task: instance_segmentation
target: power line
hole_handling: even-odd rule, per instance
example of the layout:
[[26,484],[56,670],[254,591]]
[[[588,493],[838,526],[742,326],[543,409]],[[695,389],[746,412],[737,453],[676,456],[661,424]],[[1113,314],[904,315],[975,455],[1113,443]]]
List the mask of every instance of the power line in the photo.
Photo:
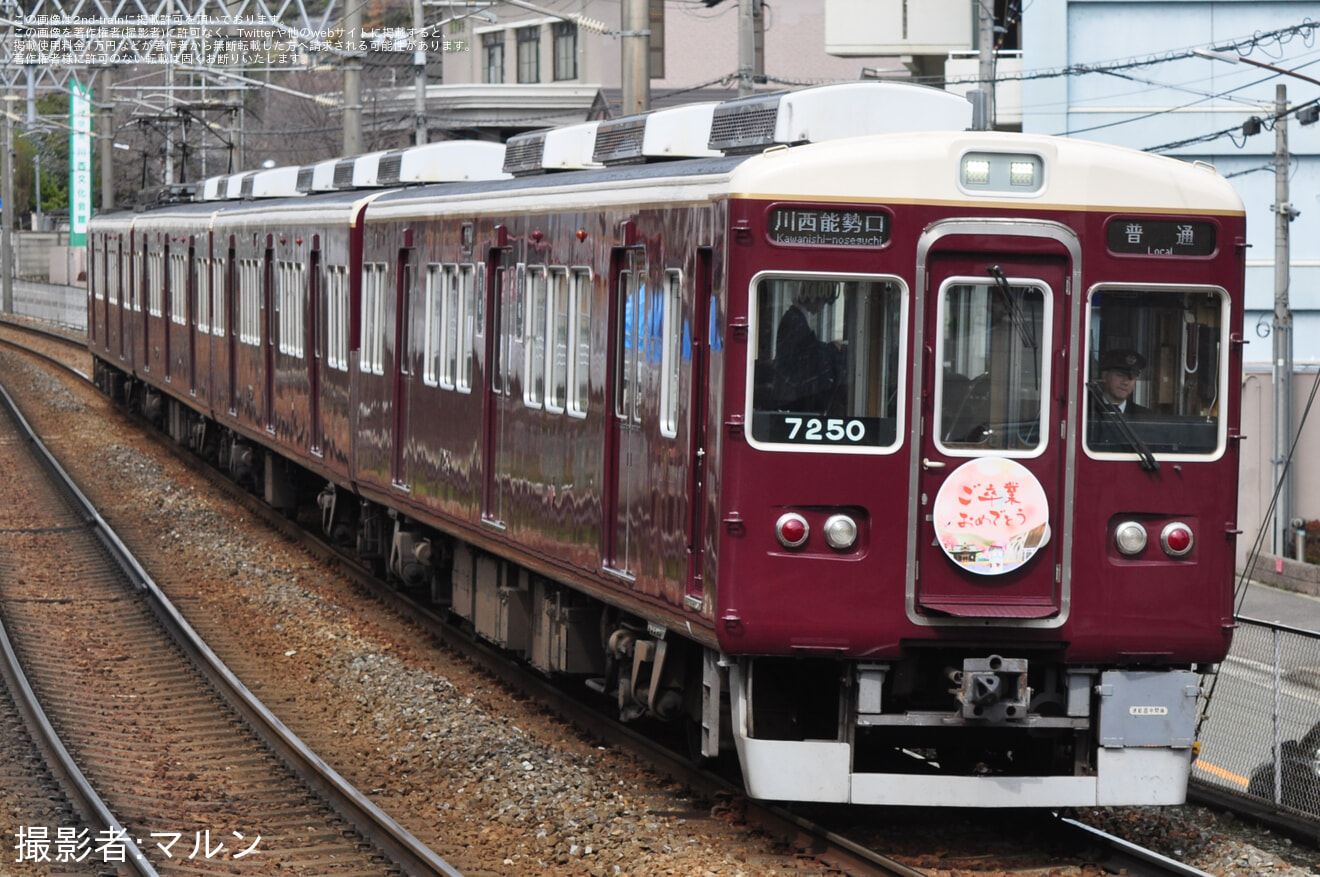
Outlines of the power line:
[[[1184,49],[1161,54],[1101,63],[1074,64],[1063,67],[1041,69],[1013,74],[997,75],[994,81],[998,83],[1016,81],[1026,81],[1084,75],[1094,73],[1110,73],[1198,57],[1193,49]],[[1309,40],[1320,30],[1320,22],[1307,19],[1301,23],[1241,39],[1226,46],[1225,50],[1247,54],[1253,49],[1271,43],[1276,43],[1281,46],[1299,36]],[[977,76],[970,76],[947,79],[921,76],[917,81],[941,81],[952,84],[970,84],[983,83],[987,80]]]

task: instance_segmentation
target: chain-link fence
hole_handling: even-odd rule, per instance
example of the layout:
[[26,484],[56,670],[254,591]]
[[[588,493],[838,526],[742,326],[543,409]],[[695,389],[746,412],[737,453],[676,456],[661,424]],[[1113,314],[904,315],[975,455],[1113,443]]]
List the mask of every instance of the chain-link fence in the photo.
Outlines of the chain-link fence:
[[1230,655],[1220,666],[1218,676],[1203,680],[1208,693],[1200,730],[1201,751],[1194,767],[1194,780],[1227,792],[1247,795],[1292,814],[1320,822],[1320,634],[1240,617]]

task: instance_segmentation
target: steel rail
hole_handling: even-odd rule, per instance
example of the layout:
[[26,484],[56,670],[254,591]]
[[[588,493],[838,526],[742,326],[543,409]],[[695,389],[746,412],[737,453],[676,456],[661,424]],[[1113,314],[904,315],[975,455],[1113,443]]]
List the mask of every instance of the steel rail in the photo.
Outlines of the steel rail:
[[1209,873],[1127,841],[1072,819],[1056,815],[1059,824],[1084,840],[1089,840],[1101,846],[1105,853],[1099,862],[1107,871],[1134,877],[1212,877]]
[[[383,603],[423,625],[432,635],[480,665],[501,681],[525,692],[591,734],[651,758],[658,769],[694,787],[740,795],[743,789],[700,770],[676,755],[659,756],[645,737],[602,716],[593,717],[572,706],[572,698],[544,680],[522,673],[494,649],[460,634],[429,608],[382,584],[359,566],[356,559],[309,535],[297,524],[271,512],[268,505],[215,472],[187,451],[167,442],[162,447],[289,537],[303,542],[341,564],[341,568]],[[829,853],[817,847],[813,854],[850,874],[877,873],[919,877],[925,873],[878,854],[782,808],[750,801],[747,816],[772,834],[799,848],[811,848],[821,839],[834,847]],[[1183,875],[1197,877],[1206,873],[1074,820],[1055,815],[1061,830],[1076,834],[1106,852],[1100,858],[1135,875]],[[1192,780],[1188,798],[1255,819],[1272,828],[1313,841],[1317,836],[1315,823],[1253,805],[1241,795],[1217,794],[1216,788]],[[77,337],[0,319],[0,325],[68,343],[79,344]],[[30,351],[86,379],[81,373],[49,357]]]
[[[4,625],[0,619],[0,672],[49,767],[82,819],[101,836],[109,833],[108,837],[127,838],[127,832],[93,788],[63,743],[42,707],[23,670]],[[41,459],[45,450],[6,389],[0,385],[0,399],[7,414],[15,423]],[[156,869],[134,848],[134,855],[125,857],[124,868],[141,877],[157,877]]]
[[[5,389],[0,386],[0,399],[25,435],[34,455],[68,498],[76,513],[95,535],[136,590],[142,591],[150,608],[174,640],[206,676],[219,693],[290,768],[332,805],[356,830],[394,860],[403,871],[413,877],[459,877],[463,875],[373,803],[321,759],[288,728],[226,667],[172,604],[33,431]],[[103,805],[97,810],[93,803],[89,823],[123,830]],[[65,751],[61,769],[82,776]],[[99,803],[86,779],[81,780],[86,792]],[[142,877],[156,875],[148,863]]]

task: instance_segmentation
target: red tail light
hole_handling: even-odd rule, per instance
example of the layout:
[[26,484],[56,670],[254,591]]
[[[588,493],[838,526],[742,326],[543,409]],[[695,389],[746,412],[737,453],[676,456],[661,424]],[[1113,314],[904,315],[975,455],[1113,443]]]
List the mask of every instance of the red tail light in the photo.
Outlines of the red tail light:
[[1165,553],[1172,557],[1183,557],[1191,551],[1194,543],[1194,538],[1190,527],[1181,522],[1174,522],[1165,526],[1161,533],[1160,542]]
[[776,524],[776,535],[781,544],[787,548],[797,548],[805,543],[809,534],[809,527],[807,521],[799,513],[786,513],[779,518]]

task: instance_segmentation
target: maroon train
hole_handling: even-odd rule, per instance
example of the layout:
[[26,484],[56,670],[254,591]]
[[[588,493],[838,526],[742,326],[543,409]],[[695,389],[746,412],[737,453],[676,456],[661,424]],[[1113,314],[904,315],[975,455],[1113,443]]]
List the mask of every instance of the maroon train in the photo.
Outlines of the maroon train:
[[1208,168],[1085,141],[966,130],[971,112],[960,98],[913,86],[856,83],[525,135],[504,146],[455,142],[207,182],[206,200],[92,220],[88,328],[98,383],[286,509],[319,508],[324,531],[547,673],[578,674],[618,699],[621,716],[686,721],[703,755],[734,745],[753,797],[861,803],[1046,806],[1181,802],[1192,759],[1200,677],[1225,656],[1231,635],[1245,233],[1242,203],[1230,185]]

